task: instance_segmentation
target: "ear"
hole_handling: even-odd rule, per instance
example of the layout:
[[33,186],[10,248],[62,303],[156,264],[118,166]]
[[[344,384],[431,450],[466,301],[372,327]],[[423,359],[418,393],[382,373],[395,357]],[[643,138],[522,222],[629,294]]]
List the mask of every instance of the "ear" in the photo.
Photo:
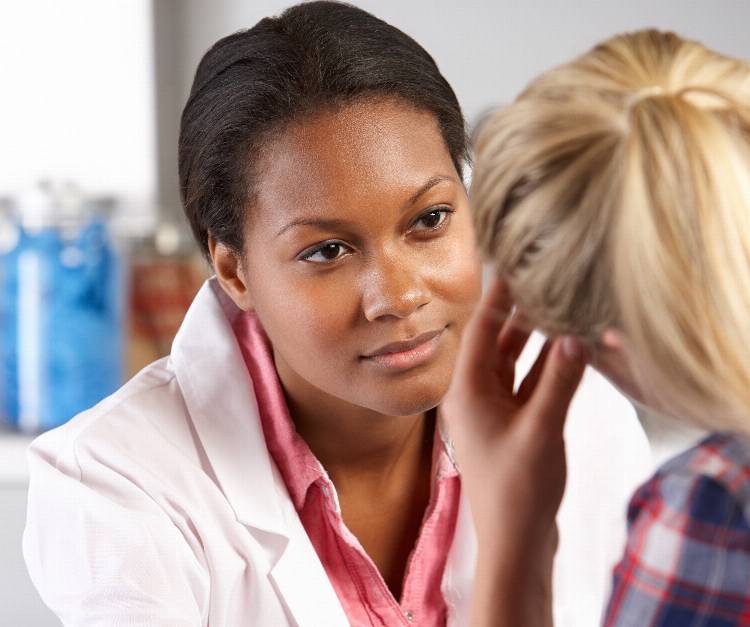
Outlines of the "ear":
[[619,352],[623,350],[624,345],[624,341],[623,337],[619,331],[613,328],[607,328],[603,333],[598,344],[603,348]]
[[208,239],[208,246],[214,270],[221,286],[237,307],[245,311],[253,310],[253,306],[246,274],[242,260],[233,250],[226,245],[217,241],[209,234]]

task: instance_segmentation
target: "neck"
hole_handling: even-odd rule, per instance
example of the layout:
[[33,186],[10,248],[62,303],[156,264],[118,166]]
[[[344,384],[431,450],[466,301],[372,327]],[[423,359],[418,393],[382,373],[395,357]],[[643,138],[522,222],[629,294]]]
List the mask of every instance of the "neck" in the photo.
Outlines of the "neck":
[[339,490],[347,483],[364,481],[376,487],[387,485],[395,476],[424,465],[425,457],[430,458],[434,428],[433,411],[407,416],[392,416],[346,402],[323,392],[308,383],[299,381],[299,377],[277,360],[277,367],[292,419],[298,432],[321,463]]

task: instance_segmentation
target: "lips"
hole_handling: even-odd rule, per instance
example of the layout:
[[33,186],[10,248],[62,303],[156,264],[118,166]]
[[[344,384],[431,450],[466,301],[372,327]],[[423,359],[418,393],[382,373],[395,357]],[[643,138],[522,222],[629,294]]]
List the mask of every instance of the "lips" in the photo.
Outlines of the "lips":
[[368,354],[363,356],[364,360],[387,370],[402,370],[409,369],[427,362],[431,359],[438,350],[445,328],[441,328],[421,334],[409,340],[389,343]]

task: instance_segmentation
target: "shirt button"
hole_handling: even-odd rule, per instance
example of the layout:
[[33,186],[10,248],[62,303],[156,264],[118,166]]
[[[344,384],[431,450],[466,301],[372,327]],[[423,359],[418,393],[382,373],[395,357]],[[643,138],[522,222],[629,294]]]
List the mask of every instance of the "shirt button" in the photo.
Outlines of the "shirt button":
[[413,613],[410,611],[406,611],[405,613],[405,617],[409,623],[413,623],[414,619]]

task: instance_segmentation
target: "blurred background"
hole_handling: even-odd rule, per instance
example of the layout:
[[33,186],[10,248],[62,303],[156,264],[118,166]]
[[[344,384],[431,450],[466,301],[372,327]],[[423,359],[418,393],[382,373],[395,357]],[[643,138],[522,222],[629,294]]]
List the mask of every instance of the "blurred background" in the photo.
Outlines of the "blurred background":
[[[198,257],[182,218],[177,182],[176,151],[180,115],[200,56],[219,38],[284,9],[289,2],[274,0],[5,0],[0,3],[0,181],[0,584],[0,625],[42,627],[59,624],[38,599],[23,566],[20,543],[25,516],[27,474],[24,453],[33,434],[57,426],[110,393],[145,364],[168,353],[170,343],[186,309],[209,269]],[[734,56],[750,59],[750,2],[743,0],[579,0],[575,2],[478,0],[458,3],[446,0],[371,0],[354,2],[412,35],[432,53],[464,107],[470,125],[492,106],[511,101],[530,79],[546,68],[566,60],[613,33],[650,26],[674,30]],[[643,436],[628,426],[628,432],[611,432],[624,454],[644,447]]]

